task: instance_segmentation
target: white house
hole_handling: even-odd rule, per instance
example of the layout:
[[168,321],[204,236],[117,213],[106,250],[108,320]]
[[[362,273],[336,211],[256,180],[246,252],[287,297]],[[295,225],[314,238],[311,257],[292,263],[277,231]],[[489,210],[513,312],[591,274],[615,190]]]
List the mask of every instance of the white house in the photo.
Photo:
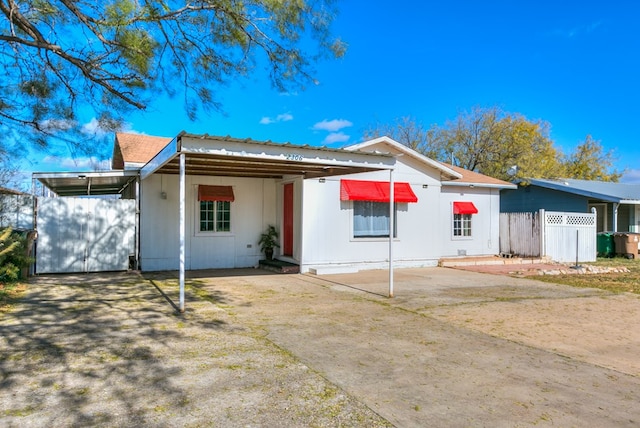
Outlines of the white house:
[[[432,160],[389,138],[382,137],[341,149],[332,149],[181,133],[173,139],[117,133],[115,141],[111,173],[81,177],[86,188],[98,194],[102,185],[120,183],[122,198],[136,198],[138,208],[136,248],[132,251],[140,268],[147,271],[183,269],[233,268],[256,266],[263,257],[257,244],[260,234],[271,224],[280,231],[280,247],[276,252],[276,258],[299,265],[301,272],[326,272],[386,267],[392,251],[395,266],[434,266],[442,256],[493,255],[499,252],[499,195],[501,189],[516,188],[511,184]],[[66,184],[75,185],[75,194],[85,194],[68,175],[33,174],[56,193],[68,195]],[[390,182],[394,183],[394,211],[389,208]],[[394,238],[389,243],[389,230]]]
[[[301,272],[384,267],[389,259],[389,179],[393,173],[395,196],[394,259],[397,266],[434,266],[442,256],[498,254],[498,229],[500,189],[514,187],[508,183],[437,162],[385,137],[337,150],[253,142],[224,138],[183,134],[178,137],[182,148],[195,154],[185,175],[186,269],[226,268],[255,266],[262,257],[257,246],[258,236],[270,225],[275,225],[280,232],[281,245],[276,254],[279,259],[299,264]],[[139,168],[142,173],[140,184],[140,265],[143,270],[177,269],[179,240],[179,176],[168,160],[151,156],[166,148],[169,140],[117,133],[114,153],[122,153],[122,164],[113,167]],[[237,151],[251,157],[251,145],[258,147],[257,156],[269,156],[267,148],[277,154],[284,148],[293,150],[286,155],[292,160],[312,159],[320,164],[320,173],[295,170],[280,172],[269,169],[256,171],[256,165],[228,164],[208,165],[206,158]],[[342,162],[355,165],[341,174],[339,168]],[[178,151],[170,150],[165,155],[169,160]],[[137,157],[144,150],[149,158]]]

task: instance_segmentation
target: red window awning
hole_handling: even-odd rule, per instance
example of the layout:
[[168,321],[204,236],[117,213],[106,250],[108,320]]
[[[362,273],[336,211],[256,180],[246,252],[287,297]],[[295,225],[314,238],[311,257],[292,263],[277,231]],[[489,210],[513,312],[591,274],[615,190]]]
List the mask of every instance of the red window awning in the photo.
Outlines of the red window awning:
[[198,201],[227,201],[232,202],[235,200],[233,190],[231,186],[220,186],[198,185]]
[[[340,199],[344,201],[349,200],[357,200],[379,202],[389,202],[389,193],[390,187],[388,182],[356,180],[341,180]],[[417,197],[412,190],[410,184],[405,182],[394,182],[394,202],[406,202],[414,203],[418,201]]]
[[477,214],[478,210],[472,202],[454,202],[453,205],[453,213],[456,214]]

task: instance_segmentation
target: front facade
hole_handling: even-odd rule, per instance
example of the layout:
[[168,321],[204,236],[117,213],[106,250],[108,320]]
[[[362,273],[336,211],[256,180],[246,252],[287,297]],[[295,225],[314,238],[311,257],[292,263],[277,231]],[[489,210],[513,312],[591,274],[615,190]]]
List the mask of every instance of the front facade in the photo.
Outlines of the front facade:
[[[389,259],[389,195],[380,197],[370,194],[378,188],[387,189],[392,175],[396,189],[393,236],[395,266],[435,266],[442,256],[498,254],[499,250],[498,227],[499,189],[512,185],[476,174],[472,182],[460,180],[470,173],[429,159],[388,138],[382,138],[346,148],[345,153],[383,153],[392,155],[393,169],[308,178],[296,174],[274,178],[186,175],[185,198],[186,218],[186,269],[253,267],[263,258],[256,241],[269,225],[274,225],[280,234],[280,247],[276,249],[276,258],[300,265],[301,272],[334,272],[386,267]],[[141,180],[140,193],[140,267],[145,270],[178,269],[179,260],[176,249],[179,245],[178,229],[179,177],[175,174],[165,174],[156,172]],[[203,192],[211,192],[222,196],[203,197]]]
[[[137,195],[138,210],[136,266],[145,271],[178,270],[183,257],[185,270],[254,267],[264,257],[258,245],[259,236],[272,224],[279,232],[280,246],[274,255],[279,259],[300,265],[300,272],[324,273],[387,267],[393,250],[394,265],[404,267],[435,266],[440,258],[448,256],[494,255],[499,252],[499,223],[500,189],[514,188],[514,185],[432,160],[385,136],[340,150],[188,134],[183,133],[172,139],[123,134],[116,134],[113,168],[127,175],[137,171],[139,178],[120,191],[123,197]],[[394,183],[394,210],[390,211],[390,181]]]

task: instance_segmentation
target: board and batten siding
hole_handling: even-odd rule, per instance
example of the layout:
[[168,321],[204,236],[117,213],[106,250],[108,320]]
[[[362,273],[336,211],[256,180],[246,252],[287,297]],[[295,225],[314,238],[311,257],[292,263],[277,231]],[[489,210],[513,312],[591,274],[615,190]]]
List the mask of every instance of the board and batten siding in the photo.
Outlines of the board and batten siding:
[[[263,256],[257,243],[260,235],[270,223],[276,225],[276,181],[271,179],[195,176],[187,175],[186,180],[186,270],[225,268],[254,267]],[[141,237],[140,260],[140,268],[145,271],[174,270],[179,268],[179,177],[174,175],[153,174],[141,182],[141,206],[140,231]],[[199,233],[197,190],[197,185],[217,185],[232,186],[236,200],[231,203],[231,232],[211,233]]]

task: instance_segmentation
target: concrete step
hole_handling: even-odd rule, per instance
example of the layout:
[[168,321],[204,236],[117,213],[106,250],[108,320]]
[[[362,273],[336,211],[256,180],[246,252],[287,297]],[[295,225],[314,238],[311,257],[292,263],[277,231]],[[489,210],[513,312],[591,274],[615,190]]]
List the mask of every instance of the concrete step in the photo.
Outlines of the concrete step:
[[292,274],[299,273],[300,271],[299,265],[280,260],[275,259],[273,260],[259,260],[259,268],[279,273]]
[[511,265],[534,264],[549,263],[550,259],[547,257],[527,258],[517,257],[503,257],[496,255],[494,256],[474,256],[452,257],[446,257],[439,260],[438,266],[445,267],[469,266],[480,265]]

